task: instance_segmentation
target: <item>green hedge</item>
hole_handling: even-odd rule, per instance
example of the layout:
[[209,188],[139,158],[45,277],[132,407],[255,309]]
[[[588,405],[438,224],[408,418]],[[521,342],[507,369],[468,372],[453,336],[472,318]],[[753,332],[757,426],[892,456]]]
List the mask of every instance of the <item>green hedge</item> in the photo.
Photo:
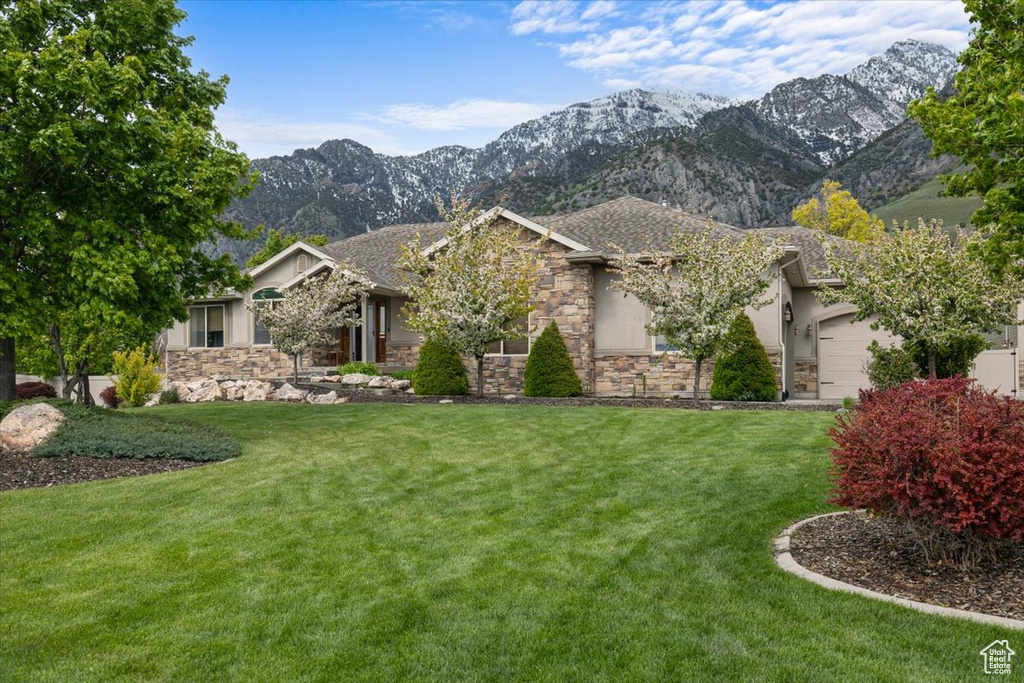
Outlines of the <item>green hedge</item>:
[[774,369],[763,345],[758,338],[753,323],[746,314],[741,313],[733,322],[726,336],[724,345],[725,351],[719,355],[715,362],[710,393],[712,400],[761,401],[776,401],[778,388]]
[[66,419],[51,437],[31,451],[31,455],[53,457],[75,454],[101,458],[133,458],[137,459],[170,458],[198,461],[219,461],[239,456],[240,448],[238,442],[228,434],[208,425],[132,412],[115,411],[98,407],[89,409],[61,401],[53,403],[65,414]]
[[465,395],[468,391],[468,381],[465,368],[459,355],[454,349],[440,342],[428,340],[420,347],[418,363],[412,380],[415,394],[420,395]]
[[556,323],[552,321],[533,344],[526,363],[524,378],[524,392],[526,396],[537,397],[569,397],[581,395],[582,389],[580,379],[576,373],[566,345]]

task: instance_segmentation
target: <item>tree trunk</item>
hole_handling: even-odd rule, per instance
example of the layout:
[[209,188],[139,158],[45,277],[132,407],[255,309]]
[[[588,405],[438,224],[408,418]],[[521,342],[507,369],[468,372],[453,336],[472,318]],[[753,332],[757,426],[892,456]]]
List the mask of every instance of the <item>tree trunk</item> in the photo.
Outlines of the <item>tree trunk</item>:
[[483,368],[484,356],[480,355],[476,356],[477,364],[477,397],[483,397]]
[[88,362],[84,361],[77,364],[76,369],[76,376],[78,387],[78,393],[80,401],[87,407],[92,407],[94,404],[91,394],[89,382],[89,375]]
[[702,359],[699,358],[694,359],[695,365],[695,373],[693,397],[695,403],[700,401],[699,395],[701,376]]
[[62,398],[70,400],[72,392],[78,383],[78,378],[77,373],[73,379],[69,377],[68,369],[62,346],[61,334],[58,326],[55,324],[50,327],[51,344],[54,350],[58,363],[62,389]]
[[936,355],[934,347],[929,347],[928,354],[928,378],[931,380],[937,379],[936,359]]
[[2,337],[0,340],[0,401],[11,401],[16,399],[15,341],[13,337]]
[[296,385],[298,384],[299,355],[299,354],[295,353],[297,354],[293,354],[293,384]]

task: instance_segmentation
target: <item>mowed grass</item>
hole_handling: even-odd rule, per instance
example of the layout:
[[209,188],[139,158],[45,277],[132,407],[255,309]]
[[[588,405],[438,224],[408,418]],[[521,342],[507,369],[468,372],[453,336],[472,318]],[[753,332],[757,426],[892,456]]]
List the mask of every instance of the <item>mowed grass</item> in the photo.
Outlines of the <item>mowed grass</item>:
[[155,408],[163,416],[183,416],[226,429],[243,442],[242,458],[167,475],[0,493],[0,679],[14,681],[664,681],[668,680],[865,681],[965,680],[982,677],[979,650],[1006,631],[922,614],[869,599],[826,591],[775,568],[771,540],[789,522],[826,510],[829,413],[694,411],[516,406],[212,404]]

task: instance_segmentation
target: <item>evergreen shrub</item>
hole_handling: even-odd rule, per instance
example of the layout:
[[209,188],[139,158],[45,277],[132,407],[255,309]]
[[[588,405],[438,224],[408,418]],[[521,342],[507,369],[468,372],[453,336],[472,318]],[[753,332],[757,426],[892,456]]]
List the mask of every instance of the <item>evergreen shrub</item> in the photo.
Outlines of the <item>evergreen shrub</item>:
[[140,346],[130,352],[113,352],[113,369],[118,378],[114,382],[117,396],[129,405],[135,407],[141,407],[146,403],[151,395],[159,391],[161,387],[161,376],[156,372],[157,362],[155,356],[148,355],[144,346]]
[[556,323],[552,321],[533,344],[529,353],[525,369],[524,382],[524,392],[526,396],[537,397],[569,397],[581,395],[582,389],[580,379],[576,373],[566,345]]
[[427,340],[420,346],[418,363],[412,380],[415,395],[465,395],[468,391],[468,381],[466,371],[458,352],[442,342]]
[[710,395],[713,400],[760,401],[775,401],[779,392],[774,369],[763,345],[758,338],[753,323],[746,314],[741,313],[733,322],[724,340],[724,351],[715,359]]

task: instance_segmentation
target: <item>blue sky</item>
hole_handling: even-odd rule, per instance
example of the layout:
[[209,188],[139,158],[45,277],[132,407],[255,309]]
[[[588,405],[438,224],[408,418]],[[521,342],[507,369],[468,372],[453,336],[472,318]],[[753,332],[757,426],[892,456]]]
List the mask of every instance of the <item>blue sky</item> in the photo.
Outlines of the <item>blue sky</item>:
[[176,32],[196,37],[189,51],[194,67],[231,78],[226,105],[217,112],[218,129],[253,158],[281,154],[336,138],[352,138],[384,154],[411,154],[449,143],[479,147],[514,125],[571,104],[633,87],[662,91],[695,91],[737,97],[755,97],[790,78],[844,73],[901,39],[915,38],[961,51],[969,37],[969,22],[960,0],[724,2],[526,0],[522,2],[388,1],[262,1],[184,0],[179,5],[190,15]]

